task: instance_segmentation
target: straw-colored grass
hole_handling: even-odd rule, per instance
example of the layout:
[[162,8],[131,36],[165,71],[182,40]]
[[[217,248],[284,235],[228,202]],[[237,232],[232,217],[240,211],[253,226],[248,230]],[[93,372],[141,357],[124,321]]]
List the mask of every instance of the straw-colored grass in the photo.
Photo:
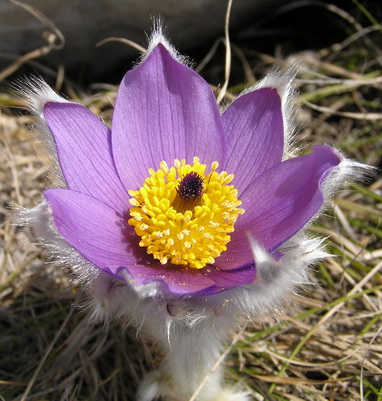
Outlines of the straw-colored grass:
[[[70,273],[47,261],[45,253],[30,243],[25,232],[10,223],[6,217],[12,204],[32,207],[38,203],[46,183],[43,165],[34,152],[33,118],[9,107],[23,106],[22,101],[7,92],[0,94],[0,349],[0,398],[8,401],[43,400],[79,400],[116,401],[133,400],[135,388],[146,370],[155,365],[155,355],[151,355],[148,346],[136,340],[134,332],[127,332],[116,323],[111,327],[89,325],[85,311],[81,308],[83,296],[80,285],[72,283]],[[382,400],[382,230],[381,223],[382,201],[382,179],[378,175],[361,185],[355,185],[334,199],[334,209],[321,218],[311,231],[327,236],[327,245],[333,256],[312,271],[314,286],[304,289],[303,296],[293,295],[294,307],[282,311],[277,322],[252,322],[228,349],[228,357],[225,362],[227,380],[238,381],[252,393],[254,400],[313,401]],[[330,48],[291,55],[285,63],[299,62],[297,82],[300,91],[298,121],[302,128],[297,137],[306,145],[328,142],[343,150],[351,158],[376,166],[382,158],[381,53],[381,26],[371,20],[369,29],[354,22],[349,39]],[[277,58],[235,45],[233,63],[242,63],[244,86],[277,63]],[[111,117],[109,105],[115,98],[115,87],[94,92],[86,91],[80,94],[70,91],[71,96],[107,119]],[[232,96],[239,88],[231,88],[226,96]]]

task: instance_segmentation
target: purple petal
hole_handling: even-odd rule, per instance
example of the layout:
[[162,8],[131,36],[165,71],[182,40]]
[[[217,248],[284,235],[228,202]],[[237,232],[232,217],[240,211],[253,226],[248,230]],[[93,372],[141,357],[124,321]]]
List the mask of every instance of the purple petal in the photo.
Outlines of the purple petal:
[[216,269],[211,269],[210,273],[208,274],[211,279],[215,281],[215,286],[203,291],[203,295],[208,295],[222,291],[231,288],[247,284],[252,283],[256,280],[256,269],[254,263],[246,265],[243,269],[227,271],[220,271]]
[[158,169],[162,159],[172,166],[175,159],[185,158],[187,162],[192,162],[193,156],[198,156],[201,162],[207,164],[223,160],[223,139],[221,119],[214,95],[208,85],[197,73],[175,60],[160,43],[141,65],[127,73],[121,82],[114,111],[112,134],[112,146],[116,166],[122,181],[127,189],[139,189],[148,175],[148,168]]
[[263,88],[244,95],[234,101],[222,116],[222,120],[227,142],[227,152],[224,170],[235,175],[233,183],[241,194],[251,182],[265,171],[281,161],[283,153],[284,141],[283,122],[280,97],[276,89],[268,88]]
[[324,200],[321,185],[330,171],[340,163],[341,159],[331,148],[324,146],[316,146],[311,154],[299,157],[283,162],[268,170],[264,174],[254,181],[240,197],[243,202],[242,206],[246,212],[238,220],[235,227],[237,231],[249,230],[255,240],[268,250],[273,250],[300,230],[320,209]]
[[140,264],[123,267],[121,269],[117,274],[121,279],[125,277],[121,271],[123,269],[127,270],[131,277],[133,285],[147,284],[148,283],[158,281],[164,283],[170,292],[181,295],[193,294],[206,291],[207,292],[215,286],[215,281],[208,276],[204,270],[188,269],[181,266],[163,265],[156,263],[151,265],[149,264],[142,265]]
[[102,202],[87,195],[78,192],[65,189],[50,189],[43,192],[51,207],[55,226],[64,239],[83,256],[99,268],[111,274],[124,279],[121,269],[125,269],[129,272],[134,283],[141,284],[158,280],[165,282],[171,292],[179,294],[186,294],[198,292],[214,286],[215,282],[204,272],[193,269],[186,270],[181,267],[162,265],[147,254],[146,249],[138,246],[139,239],[136,235],[132,226],[127,224],[127,218]]
[[231,235],[231,241],[227,245],[227,250],[220,255],[216,260],[214,267],[215,267],[222,271],[233,270],[243,267],[253,262],[254,258],[248,238],[247,233],[243,230],[239,231],[235,230]]
[[252,184],[241,196],[242,206],[246,212],[237,222],[226,251],[216,260],[215,267],[225,271],[241,268],[253,262],[254,258],[248,238],[248,232],[268,250],[274,250],[303,227],[317,212],[323,204],[323,197],[320,185],[330,170],[340,162],[339,157],[328,147],[314,147],[314,153],[281,163],[266,172],[256,180]]
[[44,192],[44,194],[48,201],[52,209],[53,218],[55,226],[59,232],[65,239],[69,243],[82,255],[98,267],[109,272],[116,272],[121,265],[125,265],[136,262],[137,258],[134,253],[138,247],[133,246],[129,240],[130,227],[127,223],[127,219],[118,212],[104,203],[92,197],[79,192],[65,189],[50,189]]
[[[125,267],[132,278],[132,284],[146,284],[150,282],[157,281],[165,283],[170,292],[180,295],[194,294],[201,295],[208,295],[222,291],[226,289],[250,283],[256,281],[256,270],[253,263],[242,269],[233,271],[220,271],[213,267],[206,267],[201,270],[177,266],[161,265],[137,265]],[[119,272],[120,276],[124,277],[123,273]]]
[[92,196],[120,210],[124,210],[128,202],[129,196],[120,181],[115,169],[110,147],[110,131],[96,116],[83,106],[71,103],[61,103],[47,102],[44,108],[44,115],[47,124],[53,135],[61,168],[69,188]]

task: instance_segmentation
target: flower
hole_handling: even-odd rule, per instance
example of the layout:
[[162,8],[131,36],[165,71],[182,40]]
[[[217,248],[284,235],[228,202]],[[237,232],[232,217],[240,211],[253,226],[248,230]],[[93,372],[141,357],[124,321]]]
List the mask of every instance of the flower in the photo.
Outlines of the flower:
[[[40,117],[41,127],[52,154],[54,170],[61,184],[44,192],[44,201],[32,211],[21,211],[21,220],[32,226],[38,239],[63,261],[69,264],[89,286],[94,296],[94,314],[96,318],[124,317],[148,336],[155,339],[167,353],[158,371],[141,385],[140,399],[148,400],[161,395],[187,400],[216,360],[231,328],[235,329],[245,316],[253,316],[273,307],[296,285],[307,281],[306,272],[308,265],[325,255],[318,240],[307,237],[303,229],[326,205],[328,197],[343,179],[352,172],[352,166],[338,152],[327,146],[315,146],[311,153],[296,158],[290,148],[293,129],[291,106],[294,100],[291,88],[291,74],[272,73],[257,85],[243,93],[221,114],[214,95],[208,84],[196,72],[189,68],[160,32],[155,32],[148,51],[139,64],[125,75],[118,90],[111,130],[97,117],[83,106],[64,100],[40,81],[31,83],[24,92],[32,109]],[[221,372],[216,371],[200,400],[210,400],[229,399],[244,400],[221,388]]]
[[[126,74],[118,92],[111,131],[94,115],[83,106],[68,102],[49,101],[43,105],[43,117],[53,137],[59,162],[67,188],[48,189],[44,193],[52,212],[54,226],[65,240],[85,258],[98,268],[122,279],[128,277],[131,283],[139,285],[158,280],[166,284],[170,292],[177,294],[209,294],[256,281],[256,265],[248,238],[248,232],[272,257],[280,246],[305,226],[323,205],[322,185],[330,173],[342,160],[330,147],[319,146],[309,155],[283,160],[284,144],[284,130],[280,96],[276,88],[266,87],[242,94],[221,116],[214,96],[207,83],[195,72],[178,61],[173,52],[164,43],[158,43],[140,65]],[[181,189],[193,185],[192,174],[199,174],[195,179],[200,187],[195,200],[187,200]]]

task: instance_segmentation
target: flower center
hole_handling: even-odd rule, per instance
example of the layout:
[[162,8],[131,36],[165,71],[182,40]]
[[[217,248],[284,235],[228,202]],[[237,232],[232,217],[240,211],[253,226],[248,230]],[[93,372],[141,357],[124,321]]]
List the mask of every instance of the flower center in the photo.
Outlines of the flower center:
[[148,169],[150,176],[146,178],[142,187],[138,190],[129,190],[131,206],[129,224],[133,226],[137,235],[141,238],[139,245],[147,248],[147,252],[163,264],[170,263],[199,269],[209,264],[213,264],[216,258],[227,249],[226,245],[230,240],[230,233],[234,231],[234,225],[239,215],[244,213],[244,209],[237,208],[242,203],[237,197],[237,190],[233,185],[229,185],[234,176],[224,171],[217,173],[218,162],[213,162],[209,173],[206,174],[206,165],[200,163],[198,157],[194,157],[192,165],[186,164],[184,159],[174,161],[174,166],[169,168],[166,162],[162,161],[159,170]]
[[182,178],[177,189],[178,195],[186,201],[191,201],[196,200],[201,198],[203,193],[203,178],[196,173],[197,172],[192,171]]

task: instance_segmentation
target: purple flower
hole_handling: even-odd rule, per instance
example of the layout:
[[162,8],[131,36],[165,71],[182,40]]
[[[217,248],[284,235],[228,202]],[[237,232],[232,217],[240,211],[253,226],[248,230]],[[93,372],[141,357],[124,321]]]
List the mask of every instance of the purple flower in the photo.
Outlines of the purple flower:
[[59,261],[67,264],[88,287],[91,319],[96,321],[116,319],[134,327],[162,351],[163,357],[157,369],[147,375],[139,386],[137,400],[150,401],[158,398],[188,400],[200,391],[197,401],[248,401],[248,395],[224,384],[222,368],[216,364],[230,333],[249,318],[257,318],[280,305],[297,285],[308,283],[307,266],[326,256],[319,238],[309,238],[304,229],[326,205],[329,198],[345,178],[354,178],[366,168],[345,159],[328,146],[316,146],[311,153],[298,157],[291,150],[293,127],[291,73],[272,72],[255,86],[244,92],[221,114],[213,93],[206,82],[194,71],[186,66],[158,29],[153,34],[147,53],[139,65],[124,76],[118,92],[111,130],[84,106],[65,101],[40,80],[33,80],[22,91],[38,119],[45,146],[52,159],[52,175],[59,181],[55,188],[45,190],[42,203],[32,210],[21,209],[18,214],[20,224],[32,227],[39,244],[46,246]]
[[271,258],[282,260],[283,256],[277,249],[303,228],[321,208],[324,200],[322,185],[329,174],[342,160],[330,147],[316,146],[310,154],[285,160],[284,121],[280,94],[275,86],[262,87],[243,94],[221,115],[213,93],[206,82],[194,71],[181,63],[166,43],[158,43],[138,66],[125,75],[118,90],[111,130],[84,106],[63,101],[48,101],[43,106],[43,117],[52,135],[66,188],[47,189],[44,193],[52,212],[54,226],[62,237],[80,254],[98,268],[137,286],[154,281],[163,282],[172,294],[210,294],[256,281],[256,261],[248,237],[252,238]]

